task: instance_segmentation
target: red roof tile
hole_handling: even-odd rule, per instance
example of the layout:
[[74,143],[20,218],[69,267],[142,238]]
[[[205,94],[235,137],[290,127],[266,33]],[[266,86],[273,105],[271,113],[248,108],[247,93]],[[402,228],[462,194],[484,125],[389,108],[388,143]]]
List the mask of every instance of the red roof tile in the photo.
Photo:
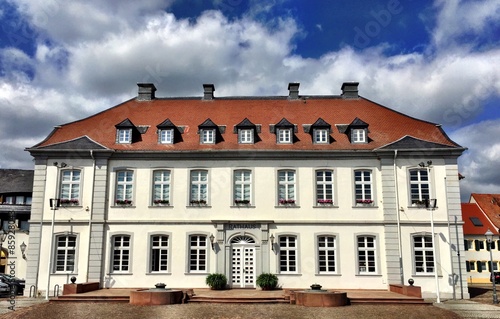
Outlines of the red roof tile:
[[[62,125],[53,131],[49,137],[35,147],[45,146],[70,140],[86,135],[93,140],[111,149],[120,150],[149,150],[154,151],[177,150],[181,151],[190,150],[348,150],[372,150],[389,144],[407,135],[427,141],[451,147],[460,147],[448,138],[437,124],[412,118],[363,98],[355,99],[344,99],[338,96],[325,97],[311,96],[295,100],[289,100],[283,97],[269,98],[218,98],[208,101],[197,98],[162,98],[149,101],[139,101],[135,98],[82,120]],[[136,126],[146,125],[150,126],[146,133],[141,135],[141,141],[130,144],[116,144],[116,125],[128,118]],[[339,133],[336,124],[350,124],[356,117],[368,124],[370,144],[351,144],[346,134]],[[255,125],[262,125],[262,131],[259,135],[261,141],[254,144],[238,144],[237,135],[233,133],[233,127],[247,117]],[[168,118],[177,126],[186,126],[182,136],[183,141],[172,145],[159,144],[156,126]],[[302,125],[314,123],[320,118],[332,125],[331,134],[334,140],[331,144],[313,144],[311,135],[304,132]],[[198,126],[209,118],[217,125],[226,127],[222,142],[209,145],[200,145],[198,132]],[[278,123],[283,118],[298,126],[296,143],[276,145],[276,135],[270,132],[269,125]]]
[[484,213],[490,219],[497,229],[500,228],[500,194],[480,194],[472,193],[470,202],[475,202]]
[[[461,203],[462,211],[462,216],[464,223],[463,230],[465,235],[484,235],[488,229],[496,235],[498,234],[498,228],[493,225],[483,213],[480,209],[477,204],[473,203]],[[477,226],[472,222],[471,218],[477,218],[481,222],[482,226]]]

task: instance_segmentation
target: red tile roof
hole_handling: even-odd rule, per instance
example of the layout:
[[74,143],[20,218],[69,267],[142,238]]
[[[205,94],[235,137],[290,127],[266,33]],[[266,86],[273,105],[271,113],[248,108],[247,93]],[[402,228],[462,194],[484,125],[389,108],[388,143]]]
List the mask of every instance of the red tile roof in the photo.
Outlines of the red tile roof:
[[[108,148],[118,150],[162,151],[169,150],[314,150],[371,150],[385,146],[408,135],[449,148],[462,148],[447,137],[439,125],[410,117],[361,97],[356,99],[346,99],[339,96],[301,96],[300,100],[292,100],[282,97],[215,98],[209,101],[198,98],[159,98],[148,101],[140,101],[135,98],[87,118],[59,126],[43,141],[33,148],[41,147],[74,139],[85,135]],[[346,134],[340,133],[335,124],[350,124],[356,117],[368,124],[370,142],[366,144],[351,144]],[[116,144],[116,126],[127,118],[137,126],[149,126],[147,132],[141,135],[141,140],[131,144]],[[181,142],[171,145],[159,144],[156,126],[168,118],[177,126],[185,126]],[[334,140],[331,144],[313,144],[311,134],[305,133],[302,124],[314,124],[320,117],[332,125],[331,136]],[[294,144],[276,144],[276,135],[270,132],[269,125],[278,123],[283,117],[298,127],[297,140]],[[232,128],[246,118],[256,125],[262,125],[262,130],[258,137],[262,140],[254,144],[239,144],[237,137]],[[200,145],[198,126],[209,118],[217,125],[226,127],[222,142],[209,145]]]
[[[490,221],[483,213],[477,204],[473,203],[461,203],[462,211],[462,216],[464,223],[463,227],[464,235],[484,235],[488,229],[498,236],[498,227],[495,227]],[[471,218],[477,218],[481,222],[482,226],[477,226],[472,222]]]
[[471,196],[470,202],[475,202],[484,213],[490,219],[497,229],[500,228],[500,194],[480,194],[472,193]]

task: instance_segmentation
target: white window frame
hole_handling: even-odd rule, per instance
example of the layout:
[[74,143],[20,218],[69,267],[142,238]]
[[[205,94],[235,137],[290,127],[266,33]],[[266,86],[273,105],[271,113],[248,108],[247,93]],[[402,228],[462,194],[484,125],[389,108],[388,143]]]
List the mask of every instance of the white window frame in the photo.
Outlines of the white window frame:
[[208,260],[209,254],[208,245],[208,236],[204,234],[190,234],[188,237],[188,273],[208,273]]
[[163,144],[173,144],[174,140],[174,130],[172,129],[162,129],[159,131],[160,139],[160,143]]
[[[374,204],[374,177],[373,170],[369,169],[357,169],[353,171],[354,183],[354,190],[355,202],[357,206],[369,204]],[[361,173],[360,180],[358,180],[357,173]],[[370,178],[367,181],[367,175]]]
[[278,244],[279,249],[278,260],[278,269],[280,274],[295,274],[299,272],[299,259],[298,252],[299,254],[298,243],[298,236],[294,235],[284,234],[278,236]]
[[414,168],[409,170],[408,176],[409,184],[410,182],[409,188],[409,192],[410,202],[412,206],[417,206],[424,201],[430,198],[430,177],[426,168]]
[[[416,234],[412,236],[412,244],[413,266],[413,271],[415,275],[430,275],[435,273],[436,269],[434,269],[436,263],[434,262],[436,257],[437,256],[433,256],[432,235],[427,233],[425,234]],[[432,258],[432,261],[428,261],[429,257]]]
[[168,202],[164,204],[170,204],[171,190],[172,192],[171,181],[171,170],[154,170],[153,173],[153,204],[157,205],[161,204]]
[[377,237],[373,235],[366,235],[364,234],[356,236],[357,256],[357,270],[358,274],[362,275],[366,274],[369,275],[378,274],[378,267],[377,254],[378,256],[377,247]]
[[[73,235],[60,234],[55,236],[54,266],[53,273],[75,273],[77,265],[77,256],[78,236],[73,234]],[[64,246],[58,246],[61,242]],[[62,269],[59,268],[62,267]]]
[[80,204],[80,192],[82,188],[81,186],[82,178],[82,169],[66,169],[61,171],[60,184],[60,198],[63,202],[66,200],[75,204]]
[[161,233],[163,234],[150,234],[150,248],[149,271],[151,273],[170,273],[170,261],[171,257],[170,250],[170,235]]
[[254,129],[238,129],[238,142],[242,144],[253,144],[254,142]]
[[352,143],[366,143],[367,141],[366,133],[366,129],[355,128],[354,130],[353,128],[351,133],[352,135]]
[[297,189],[296,185],[297,179],[297,174],[295,170],[291,169],[281,169],[283,170],[278,170],[277,175],[278,186],[277,184],[278,203],[279,205],[288,204],[297,204]]
[[293,135],[292,128],[278,128],[277,131],[277,143],[280,144],[292,144],[293,140]]
[[[116,182],[115,197],[115,201],[124,201],[126,200],[131,202],[132,204],[134,192],[134,178],[135,172],[131,170],[117,170],[116,173]],[[125,174],[123,180],[121,180],[121,174]]]
[[[332,205],[336,204],[335,203],[335,174],[333,170],[329,169],[317,169],[315,172],[315,182],[316,190],[315,188],[316,200],[316,206]],[[328,180],[327,172],[330,174],[330,180]],[[318,176],[319,173],[322,176]],[[327,192],[330,191],[330,194]]]
[[127,234],[116,234],[111,237],[111,247],[110,251],[111,255],[111,260],[110,273],[131,273],[132,251],[132,236]]
[[252,194],[253,172],[248,169],[238,169],[233,171],[233,203],[238,204],[243,204],[236,201],[248,201],[248,205],[252,203]]
[[[189,198],[191,205],[196,201],[200,204],[208,204],[209,192],[209,175],[208,170],[198,169],[194,169],[196,170],[191,170],[190,175],[190,187]],[[203,180],[203,175],[205,176],[205,180]],[[205,201],[204,203],[201,201]]]
[[314,141],[315,144],[328,144],[329,142],[329,134],[328,129],[313,129]]
[[339,266],[338,259],[337,246],[338,248],[337,240],[337,236],[333,234],[321,234],[316,237],[317,242],[316,246],[317,252],[317,270],[318,274],[339,274],[338,264]]
[[130,144],[132,141],[132,129],[130,128],[126,128],[128,129],[118,129],[117,132],[117,143],[122,144]]
[[202,129],[201,132],[201,143],[204,144],[215,144],[216,137],[215,130],[216,129]]

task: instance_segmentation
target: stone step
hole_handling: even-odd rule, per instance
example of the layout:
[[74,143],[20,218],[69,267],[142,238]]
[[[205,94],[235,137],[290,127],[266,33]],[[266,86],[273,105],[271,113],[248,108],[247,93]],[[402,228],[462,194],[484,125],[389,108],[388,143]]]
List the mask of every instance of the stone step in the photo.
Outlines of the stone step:
[[247,297],[249,298],[241,297],[228,298],[220,297],[221,298],[213,297],[208,297],[194,296],[189,299],[188,303],[189,302],[200,303],[289,303],[289,301],[282,298],[261,298],[257,297],[257,298],[253,297],[253,298]]
[[370,304],[374,305],[379,304],[402,304],[425,305],[432,305],[432,302],[428,302],[423,299],[416,299],[394,298],[388,299],[386,298],[349,298],[350,304]]

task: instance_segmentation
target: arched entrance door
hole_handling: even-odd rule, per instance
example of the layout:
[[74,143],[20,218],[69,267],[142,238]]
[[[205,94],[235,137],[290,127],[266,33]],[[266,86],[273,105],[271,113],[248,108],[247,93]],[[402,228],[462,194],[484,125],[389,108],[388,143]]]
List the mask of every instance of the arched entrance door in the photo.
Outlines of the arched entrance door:
[[232,264],[231,271],[231,284],[232,288],[255,288],[255,240],[249,236],[236,236],[231,239]]

